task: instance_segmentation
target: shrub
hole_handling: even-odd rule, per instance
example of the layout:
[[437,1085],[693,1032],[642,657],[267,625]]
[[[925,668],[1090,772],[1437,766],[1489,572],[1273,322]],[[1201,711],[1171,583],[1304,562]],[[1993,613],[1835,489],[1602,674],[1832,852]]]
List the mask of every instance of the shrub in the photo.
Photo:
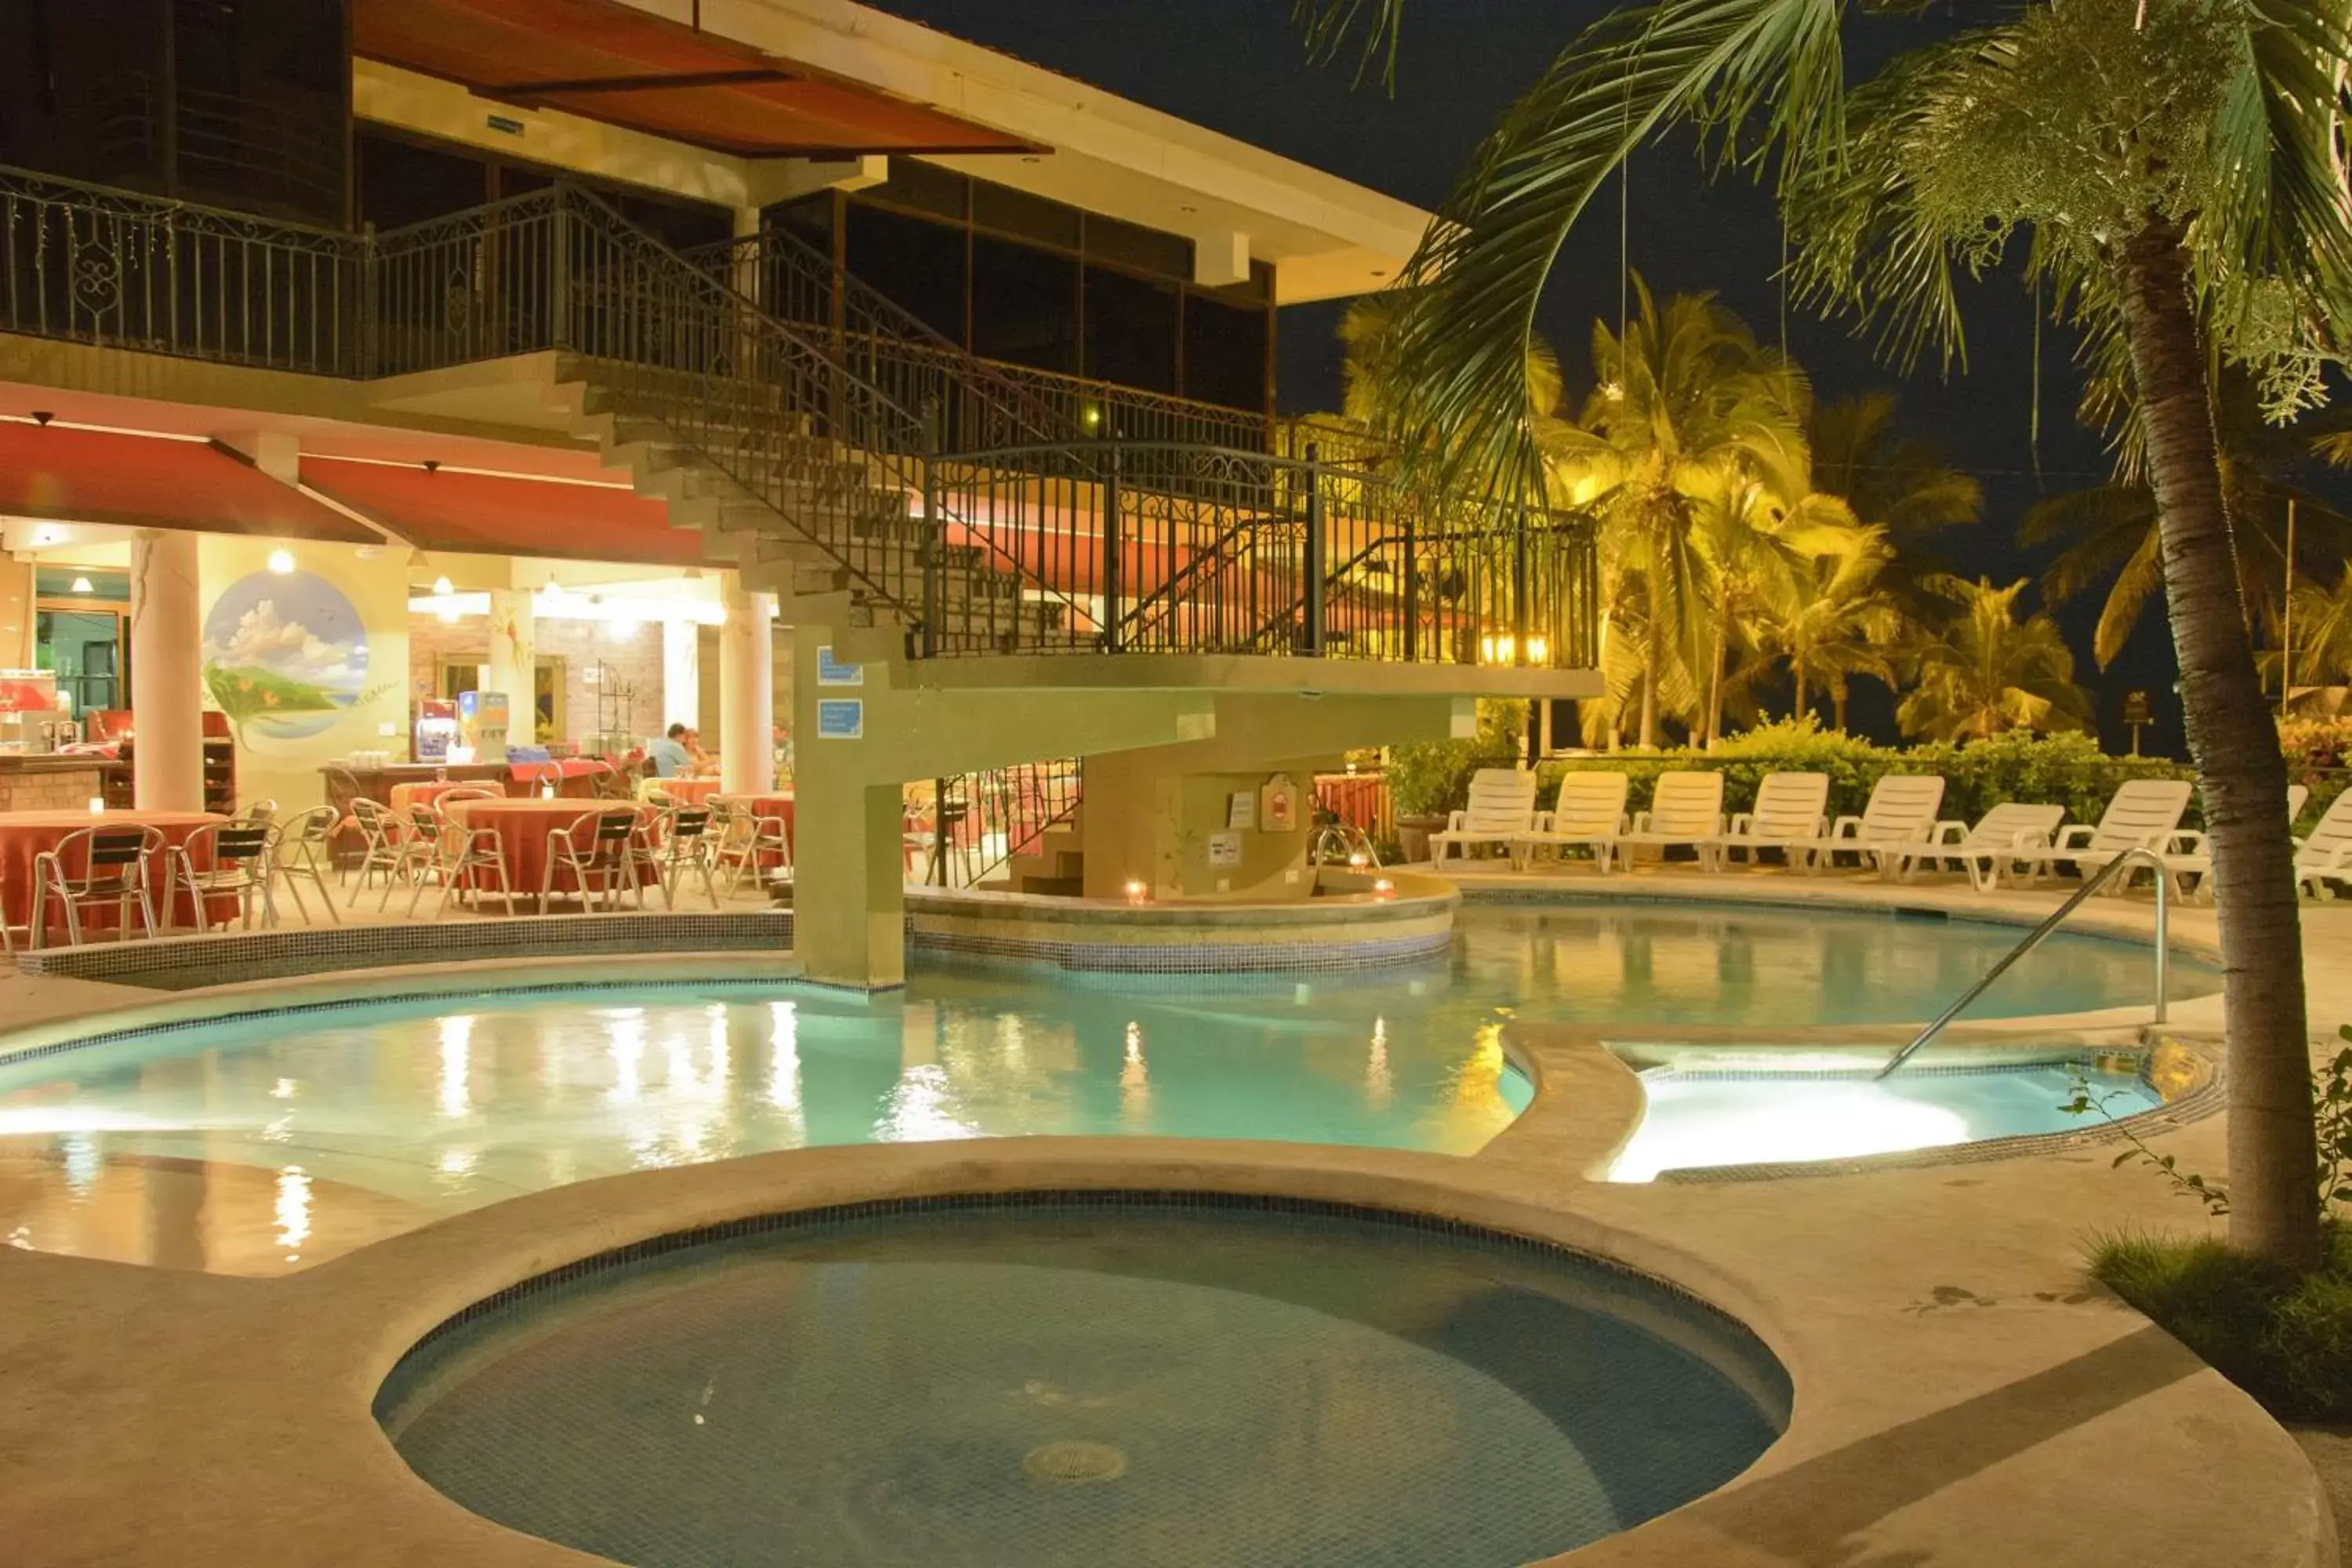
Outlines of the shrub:
[[1622,771],[1629,776],[1629,810],[1645,809],[1659,773],[1685,768],[1723,772],[1727,813],[1748,810],[1763,776],[1780,771],[1822,772],[1831,777],[1828,810],[1832,816],[1860,815],[1877,779],[1890,773],[1938,773],[1948,781],[1941,816],[1974,822],[1994,805],[2014,800],[2064,805],[2074,821],[2095,822],[2116,787],[2129,778],[2191,777],[2186,768],[2167,760],[2107,756],[2090,737],[2072,733],[2041,738],[2021,731],[1960,745],[1937,743],[1906,750],[1885,747],[1836,731],[1823,731],[1810,716],[1764,726],[1725,742],[1711,752],[1686,749],[1570,759],[1544,764],[1538,804],[1548,807],[1564,772],[1594,769]]
[[2328,1263],[2319,1272],[2303,1278],[2273,1262],[2231,1249],[2215,1238],[2185,1241],[2129,1237],[2102,1239],[2093,1250],[2092,1272],[2126,1300],[2281,1418],[2330,1422],[2352,1419],[2352,1229],[2330,1227]]
[[1465,805],[1472,776],[1482,768],[1513,766],[1522,753],[1528,710],[1522,700],[1481,700],[1478,705],[1478,734],[1475,739],[1403,744],[1391,750],[1386,773],[1393,814],[1399,816],[1441,815]]

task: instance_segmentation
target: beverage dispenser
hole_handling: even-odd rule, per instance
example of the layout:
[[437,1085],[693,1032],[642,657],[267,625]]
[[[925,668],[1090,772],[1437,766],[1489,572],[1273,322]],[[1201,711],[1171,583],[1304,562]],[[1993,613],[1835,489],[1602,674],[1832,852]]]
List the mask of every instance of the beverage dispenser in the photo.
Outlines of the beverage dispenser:
[[462,693],[457,700],[464,743],[470,748],[475,762],[500,763],[507,760],[509,722],[509,696],[503,692],[477,690]]

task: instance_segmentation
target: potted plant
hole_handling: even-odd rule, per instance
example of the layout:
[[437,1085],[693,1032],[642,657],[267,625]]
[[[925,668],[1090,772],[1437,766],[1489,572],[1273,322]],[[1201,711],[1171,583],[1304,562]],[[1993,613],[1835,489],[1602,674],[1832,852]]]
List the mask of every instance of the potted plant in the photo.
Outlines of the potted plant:
[[1427,861],[1429,835],[1444,829],[1451,812],[1466,805],[1471,779],[1480,769],[1514,766],[1525,724],[1525,703],[1503,701],[1481,701],[1479,734],[1474,739],[1406,744],[1390,748],[1386,774],[1403,864]]

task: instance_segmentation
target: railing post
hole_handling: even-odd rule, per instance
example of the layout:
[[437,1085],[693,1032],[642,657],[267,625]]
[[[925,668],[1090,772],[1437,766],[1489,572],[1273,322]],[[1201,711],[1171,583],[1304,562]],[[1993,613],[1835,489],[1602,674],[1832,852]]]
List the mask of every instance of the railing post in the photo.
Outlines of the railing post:
[[1304,604],[1303,652],[1309,657],[1321,657],[1325,651],[1326,629],[1325,573],[1326,500],[1320,482],[1319,444],[1309,443],[1306,449],[1307,492],[1304,547]]
[[1403,659],[1408,662],[1415,661],[1419,655],[1418,627],[1420,572],[1415,535],[1416,510],[1412,500],[1403,498],[1402,537],[1403,560],[1402,569]]
[[357,339],[355,349],[358,359],[356,374],[370,379],[386,374],[381,363],[383,339],[380,259],[375,226],[371,221],[363,226],[361,237],[361,260],[358,300],[355,306]]
[[921,550],[922,613],[918,654],[926,659],[938,656],[940,623],[944,611],[944,521],[939,467],[939,450],[931,421],[924,419],[924,452],[921,458],[924,516]]
[[1106,652],[1117,653],[1122,646],[1122,614],[1119,602],[1124,594],[1121,529],[1122,502],[1118,447],[1114,444],[1109,447],[1102,480],[1101,567],[1098,578],[1103,602],[1103,646]]
[[549,243],[551,327],[551,347],[561,349],[572,348],[571,254],[572,200],[569,186],[560,181],[556,185]]
[[1513,531],[1514,665],[1524,667],[1529,663],[1528,647],[1530,627],[1529,612],[1528,511],[1524,504],[1517,509],[1516,525]]

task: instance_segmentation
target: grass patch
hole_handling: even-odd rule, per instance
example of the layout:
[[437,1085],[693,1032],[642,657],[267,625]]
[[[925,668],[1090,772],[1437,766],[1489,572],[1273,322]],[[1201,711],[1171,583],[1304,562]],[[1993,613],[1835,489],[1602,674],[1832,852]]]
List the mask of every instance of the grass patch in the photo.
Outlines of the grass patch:
[[2092,1252],[2092,1271],[2098,1279],[2281,1418],[2324,1423],[2352,1422],[2352,1225],[2335,1224],[2327,1230],[2328,1261],[2318,1272],[2303,1278],[2269,1261],[2231,1250],[2217,1240],[2118,1237],[2100,1240]]

